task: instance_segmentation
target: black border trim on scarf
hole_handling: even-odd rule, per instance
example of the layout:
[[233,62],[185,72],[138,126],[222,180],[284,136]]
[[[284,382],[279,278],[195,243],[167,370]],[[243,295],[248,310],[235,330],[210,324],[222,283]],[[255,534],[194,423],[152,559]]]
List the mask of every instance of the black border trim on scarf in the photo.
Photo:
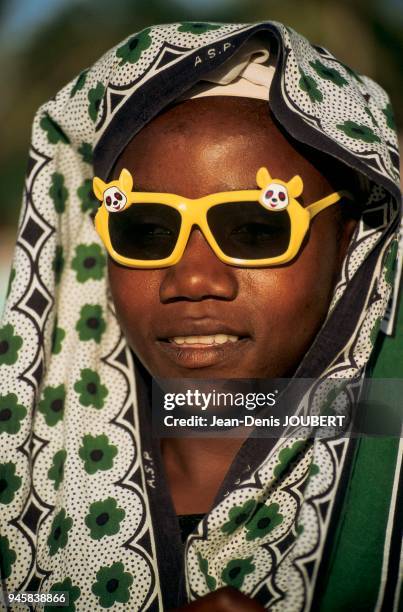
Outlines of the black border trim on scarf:
[[145,490],[150,506],[150,519],[153,525],[155,547],[158,570],[158,578],[164,610],[175,609],[187,603],[186,591],[184,579],[185,546],[182,542],[179,524],[176,514],[160,447],[160,439],[153,436],[151,417],[152,413],[152,393],[151,377],[136,355],[131,351],[133,362],[138,398],[138,411],[142,442],[142,452],[147,451],[152,458],[156,477],[156,486],[150,487],[147,483]]

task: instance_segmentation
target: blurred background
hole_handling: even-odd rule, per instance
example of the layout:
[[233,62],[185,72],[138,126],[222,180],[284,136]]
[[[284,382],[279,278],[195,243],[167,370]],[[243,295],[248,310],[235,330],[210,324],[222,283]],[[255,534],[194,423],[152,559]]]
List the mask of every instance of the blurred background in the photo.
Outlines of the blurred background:
[[105,51],[130,34],[152,24],[176,21],[232,21],[251,22],[263,20],[276,20],[289,25],[307,37],[311,42],[325,47],[358,72],[370,76],[381,84],[390,94],[400,132],[403,128],[403,1],[396,0],[112,0],[0,0],[0,69],[2,76],[0,102],[0,127],[1,133],[0,164],[0,316],[3,308],[17,226],[32,119],[36,109],[83,69],[91,64]]

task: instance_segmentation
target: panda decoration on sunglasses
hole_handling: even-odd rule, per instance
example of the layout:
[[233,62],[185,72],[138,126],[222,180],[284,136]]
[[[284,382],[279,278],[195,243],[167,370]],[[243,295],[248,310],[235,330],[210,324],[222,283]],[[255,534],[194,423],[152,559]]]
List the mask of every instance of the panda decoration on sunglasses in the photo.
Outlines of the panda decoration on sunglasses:
[[258,186],[262,188],[259,198],[259,202],[266,208],[269,210],[276,211],[284,210],[290,204],[290,198],[295,198],[302,194],[303,184],[302,180],[298,175],[294,177],[287,183],[278,179],[272,179],[272,178],[266,168],[260,168],[257,173],[256,179]]
[[286,208],[288,204],[288,193],[286,188],[282,185],[273,182],[269,184],[266,190],[261,197],[261,203],[266,207],[270,209],[276,210],[280,210]]
[[99,178],[95,177],[93,180],[93,190],[98,200],[102,202],[106,209],[110,213],[121,212],[126,207],[128,200],[128,196],[132,190],[133,186],[133,180],[129,170],[123,169],[120,174],[119,179],[108,183],[106,183]]
[[127,198],[125,194],[117,187],[109,187],[104,191],[103,198],[103,202],[108,212],[117,212],[121,211],[125,207],[127,202]]

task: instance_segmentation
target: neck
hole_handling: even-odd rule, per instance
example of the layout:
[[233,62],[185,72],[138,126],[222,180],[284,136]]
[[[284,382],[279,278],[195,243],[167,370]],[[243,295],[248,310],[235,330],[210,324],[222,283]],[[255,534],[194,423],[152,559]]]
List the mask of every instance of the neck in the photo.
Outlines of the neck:
[[237,438],[165,438],[161,440],[161,451],[167,471],[173,473],[178,477],[182,477],[195,484],[203,482],[208,477],[216,479],[218,477],[223,479],[231,463],[245,439],[240,437]]

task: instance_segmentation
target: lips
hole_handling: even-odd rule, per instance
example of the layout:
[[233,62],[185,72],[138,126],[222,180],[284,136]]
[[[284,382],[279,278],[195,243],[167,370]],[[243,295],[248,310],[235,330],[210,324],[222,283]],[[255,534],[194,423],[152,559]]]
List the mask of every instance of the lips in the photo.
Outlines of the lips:
[[172,338],[182,337],[203,336],[215,336],[219,335],[234,336],[238,338],[243,338],[251,335],[245,328],[231,326],[224,322],[215,319],[207,318],[182,318],[176,321],[173,317],[170,317],[170,321],[163,325],[157,331],[156,335],[158,340],[167,341]]
[[157,344],[167,357],[181,367],[194,369],[215,366],[229,360],[237,360],[241,358],[241,354],[251,343],[251,336],[246,330],[229,326],[225,323],[208,319],[184,319],[174,325],[168,326],[158,334]]

